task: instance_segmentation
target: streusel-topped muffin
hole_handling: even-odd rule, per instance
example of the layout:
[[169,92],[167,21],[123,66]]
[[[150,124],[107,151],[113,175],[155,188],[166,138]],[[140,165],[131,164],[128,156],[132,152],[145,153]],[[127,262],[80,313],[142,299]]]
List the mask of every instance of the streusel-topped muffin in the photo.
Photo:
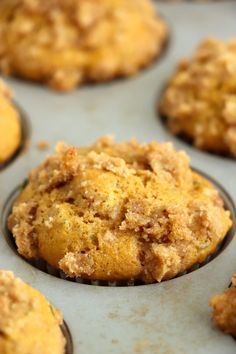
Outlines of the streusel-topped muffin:
[[4,163],[12,157],[18,148],[20,144],[21,140],[21,125],[19,115],[17,111],[12,102],[12,96],[11,92],[2,80],[0,80],[0,164]]
[[180,135],[190,138],[195,146],[201,149],[213,152],[229,155],[236,157],[236,39],[226,41],[209,38],[202,42],[191,59],[181,61],[178,66],[175,73],[171,78],[161,100],[160,107],[160,112],[166,117],[168,127],[173,134]]
[[205,179],[190,169],[188,156],[183,152],[177,152],[170,143],[158,143],[140,144],[135,140],[118,144],[108,137],[103,137],[93,145],[86,148],[75,148],[62,143],[58,144],[55,154],[48,158],[37,168],[31,172],[28,183],[15,203],[8,222],[9,228],[14,236],[19,253],[28,259],[43,259],[54,267],[63,270],[68,277],[81,277],[85,279],[115,281],[141,280],[147,283],[169,279],[186,270],[196,263],[204,261],[224,238],[231,225],[230,212],[225,210],[217,190]]
[[45,297],[20,279],[15,277],[12,272],[8,271],[0,270],[0,354],[7,354],[65,354],[65,340],[60,328],[62,321],[61,315],[53,306],[49,304]]
[[155,57],[159,55],[167,36],[167,27],[165,23],[158,15],[150,0],[19,0],[0,0],[0,69],[6,74],[16,75],[31,80],[45,82],[56,90],[67,91],[84,82],[112,80],[113,78],[132,75],[152,62]]
[[232,282],[232,287],[227,289],[221,294],[216,295],[210,300],[210,304],[213,308],[213,319],[217,326],[223,331],[228,334],[231,334],[236,337],[236,274],[233,275]]

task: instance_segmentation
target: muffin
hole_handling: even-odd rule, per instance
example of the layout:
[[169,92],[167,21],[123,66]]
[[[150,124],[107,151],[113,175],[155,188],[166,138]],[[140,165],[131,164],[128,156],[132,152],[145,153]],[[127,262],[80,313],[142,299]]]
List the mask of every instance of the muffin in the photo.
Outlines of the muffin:
[[12,102],[12,96],[10,91],[4,83],[4,82],[0,80],[0,165],[4,163],[10,159],[14,154],[20,145],[21,139],[21,125],[19,115],[17,111]]
[[158,15],[150,0],[66,0],[1,0],[0,5],[0,69],[4,74],[16,75],[29,80],[44,82],[56,90],[67,91],[72,89],[84,82],[101,81],[111,80],[117,77],[130,76],[136,74],[141,68],[150,64],[160,53],[167,36],[167,27],[165,23]]
[[65,354],[65,340],[62,334],[60,327],[62,320],[61,314],[50,304],[42,294],[25,283],[21,279],[14,277],[13,272],[1,270],[0,273],[0,354],[43,354]]
[[42,164],[31,172],[28,183],[15,202],[8,220],[8,226],[15,240],[19,253],[28,260],[39,259],[46,261],[51,266],[64,272],[67,277],[77,277],[89,280],[120,282],[139,281],[150,283],[172,278],[196,264],[202,262],[215,251],[220,242],[224,239],[231,225],[230,213],[224,209],[222,200],[210,182],[190,169],[189,160],[184,152],[177,152],[170,143],[156,143],[140,144],[135,140],[117,144],[113,142],[112,137],[107,136],[100,139],[93,145],[86,148],[77,148],[58,143],[55,154],[46,159]]
[[233,275],[232,282],[232,287],[227,289],[221,294],[216,295],[210,300],[210,304],[213,308],[213,319],[217,326],[223,331],[228,334],[230,334],[236,337],[236,274]]
[[210,38],[203,41],[199,46],[192,58],[188,60],[182,60],[177,67],[176,71],[170,80],[164,93],[160,103],[160,112],[166,119],[167,125],[171,132],[176,135],[180,135],[188,139],[198,148],[212,152],[236,157],[236,39],[225,41]]

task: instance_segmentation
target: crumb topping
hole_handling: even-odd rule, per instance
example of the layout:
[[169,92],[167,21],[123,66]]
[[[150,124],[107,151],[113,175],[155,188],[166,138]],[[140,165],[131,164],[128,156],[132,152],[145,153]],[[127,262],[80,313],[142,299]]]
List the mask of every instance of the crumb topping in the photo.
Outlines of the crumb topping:
[[0,69],[6,74],[16,74],[31,80],[44,81],[57,90],[67,91],[86,81],[101,81],[108,80],[121,76],[129,76],[135,74],[138,70],[147,65],[160,53],[164,42],[167,36],[167,27],[163,20],[156,13],[155,9],[149,0],[66,0],[1,0],[0,5]]
[[210,304],[213,308],[213,319],[216,324],[220,329],[226,333],[231,335],[236,336],[236,280],[236,274],[234,274],[232,278],[232,287],[227,289],[221,294],[216,295],[210,300]]
[[135,140],[117,144],[109,137],[103,137],[94,144],[86,148],[75,148],[62,143],[58,144],[54,155],[50,156],[38,167],[31,172],[28,184],[18,199],[9,218],[9,227],[15,238],[19,253],[28,258],[42,258],[55,267],[63,270],[67,276],[74,276],[98,280],[123,280],[138,279],[147,282],[159,281],[170,278],[187,269],[196,263],[201,262],[214,251],[218,244],[225,236],[231,225],[229,211],[224,210],[223,203],[217,191],[210,183],[189,168],[189,159],[185,153],[176,151],[170,143],[156,143],[140,144]]
[[14,277],[13,273],[9,271],[0,270],[0,347],[1,353],[8,354],[14,353],[15,354],[27,353],[36,354],[41,354],[42,350],[46,354],[54,353],[57,354],[64,354],[65,340],[59,327],[62,323],[62,315],[53,306],[49,304],[45,297],[18,278]]
[[6,335],[14,329],[15,323],[17,318],[26,316],[29,312],[33,310],[34,306],[34,299],[30,298],[24,288],[24,283],[18,278],[15,279],[13,273],[10,272],[0,271],[0,301],[1,307],[0,316],[0,320],[1,334],[3,331]]
[[225,41],[219,40],[212,38],[208,38],[200,44],[192,58],[188,60],[184,59],[179,64],[174,75],[170,79],[165,92],[161,100],[160,107],[161,113],[167,117],[168,126],[173,134],[183,135],[192,139],[195,146],[199,148],[219,153],[223,153],[236,157],[236,130],[235,126],[236,120],[236,81],[235,77],[236,71],[236,39]]

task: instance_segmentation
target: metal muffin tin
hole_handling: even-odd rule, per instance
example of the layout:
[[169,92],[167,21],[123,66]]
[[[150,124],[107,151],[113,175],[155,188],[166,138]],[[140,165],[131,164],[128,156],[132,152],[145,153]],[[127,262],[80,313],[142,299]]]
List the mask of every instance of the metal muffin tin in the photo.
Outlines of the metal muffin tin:
[[[236,238],[234,237],[216,258],[198,270],[174,279],[157,284],[128,287],[104,287],[75,283],[54,277],[39,270],[32,266],[14,252],[4,236],[4,207],[13,190],[24,181],[29,171],[41,162],[60,139],[75,145],[88,145],[101,135],[114,133],[119,142],[135,136],[141,141],[172,141],[178,149],[184,149],[191,157],[191,164],[213,177],[227,190],[234,202],[236,202],[236,186],[235,182],[236,166],[235,160],[214,155],[199,151],[168,133],[156,112],[157,101],[167,80],[173,71],[178,60],[184,56],[190,56],[201,39],[209,35],[221,38],[229,38],[236,35],[236,1],[230,1],[204,4],[189,3],[170,4],[157,1],[158,8],[169,24],[171,30],[169,46],[161,59],[132,79],[125,79],[106,84],[86,86],[68,94],[59,94],[39,85],[14,79],[7,80],[15,92],[15,98],[26,113],[31,126],[29,147],[21,152],[13,161],[0,171],[0,216],[1,224],[0,251],[0,268],[10,270],[45,294],[51,302],[63,312],[65,320],[70,330],[75,354],[130,354],[134,353],[161,354],[232,354],[236,352],[236,346],[233,338],[223,334],[215,328],[211,322],[211,310],[208,305],[208,299],[228,286],[229,279],[236,270]],[[44,152],[39,150],[36,145],[41,140],[48,140],[51,149]],[[226,204],[231,201],[226,197]]]

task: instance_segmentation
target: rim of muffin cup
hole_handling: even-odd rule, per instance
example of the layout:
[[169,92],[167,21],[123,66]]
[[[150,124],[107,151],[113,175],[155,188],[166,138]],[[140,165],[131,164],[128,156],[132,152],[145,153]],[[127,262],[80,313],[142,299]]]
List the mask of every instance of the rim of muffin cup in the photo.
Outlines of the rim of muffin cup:
[[[158,284],[158,282],[146,283],[138,280],[120,281],[103,281],[94,279],[94,280],[76,277],[69,277],[61,270],[53,267],[43,260],[42,259],[28,260],[18,253],[16,244],[13,236],[7,225],[8,217],[12,211],[13,204],[22,190],[28,184],[28,178],[22,184],[15,187],[6,200],[2,210],[2,214],[0,219],[2,231],[7,243],[17,256],[23,259],[27,263],[45,273],[60,279],[87,285],[110,287],[123,287],[147,285]],[[234,203],[229,194],[221,184],[207,174],[195,168],[191,167],[191,169],[199,174],[211,182],[218,192],[224,203],[224,208],[230,212],[232,223],[231,227],[222,241],[217,246],[214,252],[206,257],[206,258],[203,262],[194,264],[194,265],[170,279],[162,280],[161,283],[177,278],[190,273],[206,265],[220,254],[230,243],[236,231],[236,208]]]
[[73,354],[73,343],[72,336],[70,332],[68,324],[67,324],[64,319],[63,322],[61,326],[60,325],[61,330],[66,342],[65,347],[65,354]]

